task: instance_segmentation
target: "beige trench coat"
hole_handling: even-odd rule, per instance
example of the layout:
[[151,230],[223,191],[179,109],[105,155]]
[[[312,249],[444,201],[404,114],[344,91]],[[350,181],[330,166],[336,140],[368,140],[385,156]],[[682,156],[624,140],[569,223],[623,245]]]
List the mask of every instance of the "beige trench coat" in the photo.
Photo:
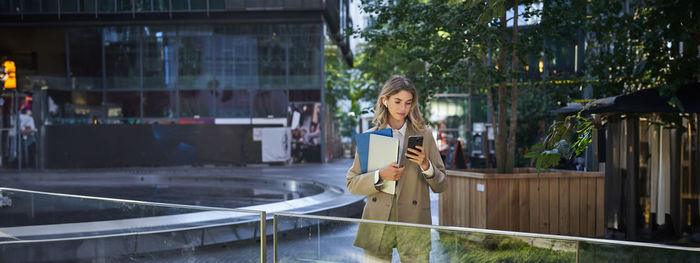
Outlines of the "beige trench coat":
[[[446,188],[445,168],[431,131],[427,128],[420,132],[413,129],[411,124],[407,123],[406,131],[400,164],[406,167],[396,187],[396,194],[392,195],[379,191],[374,184],[374,170],[362,174],[359,159],[356,153],[353,165],[347,173],[346,178],[347,187],[351,194],[368,196],[363,212],[362,219],[389,221],[390,212],[394,208],[399,222],[426,224],[432,224],[430,205],[429,187],[436,193],[443,192]],[[423,145],[427,157],[433,165],[434,178],[426,179],[420,167],[406,158],[407,138],[413,135],[423,135]],[[383,234],[385,225],[381,224],[360,224],[355,240],[354,245],[361,248],[377,251]],[[402,239],[402,231],[396,234],[398,240]],[[405,238],[413,238],[410,233],[405,233]],[[393,207],[395,197],[397,206]],[[372,128],[368,132],[376,129]]]

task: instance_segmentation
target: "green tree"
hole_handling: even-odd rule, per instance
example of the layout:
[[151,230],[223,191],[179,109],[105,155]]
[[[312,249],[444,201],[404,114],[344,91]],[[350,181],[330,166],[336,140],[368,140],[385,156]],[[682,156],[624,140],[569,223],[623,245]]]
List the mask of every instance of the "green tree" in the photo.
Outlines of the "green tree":
[[698,82],[700,75],[698,48],[700,44],[700,20],[697,16],[700,11],[700,3],[693,0],[666,1],[660,0],[630,0],[626,1],[597,1],[585,2],[582,10],[588,10],[585,17],[578,16],[572,17],[572,24],[578,24],[589,33],[587,53],[585,63],[587,72],[594,81],[593,85],[596,96],[609,96],[622,94],[648,88],[659,88],[662,94],[673,96],[678,89],[690,83]]
[[[573,1],[569,3],[560,3],[560,7],[572,6],[577,12],[571,12],[566,16],[560,16],[554,24],[562,28],[579,28],[587,34],[585,69],[596,97],[625,94],[648,88],[657,88],[662,95],[673,97],[672,101],[681,111],[683,107],[674,96],[681,87],[700,81],[699,55],[698,50],[700,43],[700,19],[696,18],[700,10],[700,3],[693,0],[681,0],[672,2],[657,0],[599,1]],[[591,140],[590,134],[594,121],[580,114],[555,123],[550,127],[545,141],[539,150],[528,155],[536,160],[538,169],[554,166],[559,156],[569,156],[582,152]],[[568,12],[563,7],[561,12]]]
[[[535,1],[507,1],[503,0],[483,1],[434,0],[430,1],[406,1],[363,1],[363,10],[371,16],[373,23],[358,34],[368,41],[368,59],[378,59],[375,55],[390,49],[394,51],[393,55],[401,57],[403,64],[387,65],[394,68],[402,65],[415,81],[420,93],[424,95],[420,103],[425,106],[431,95],[442,92],[448,87],[460,87],[473,94],[485,94],[488,100],[489,111],[496,136],[497,167],[499,172],[512,172],[514,166],[518,117],[519,94],[529,90],[524,90],[517,84],[521,83],[523,67],[520,62],[524,56],[538,56],[543,52],[543,40],[558,33],[541,30],[518,31],[517,21],[510,29],[507,25],[506,11],[522,3],[527,7]],[[524,17],[529,18],[541,15],[541,10],[526,8],[524,13],[520,14],[515,10],[514,17]],[[527,89],[540,88],[532,84]]]
[[[359,123],[361,115],[370,110],[361,108],[362,102],[372,102],[376,96],[376,89],[372,88],[377,84],[370,75],[358,69],[361,67],[374,67],[366,62],[364,53],[355,54],[353,63],[356,68],[352,68],[347,65],[339,54],[336,46],[330,44],[326,46],[325,60],[326,86],[325,100],[335,119],[341,121],[342,125],[341,135],[347,137],[352,137]],[[346,102],[350,103],[349,108],[340,108],[341,102]]]

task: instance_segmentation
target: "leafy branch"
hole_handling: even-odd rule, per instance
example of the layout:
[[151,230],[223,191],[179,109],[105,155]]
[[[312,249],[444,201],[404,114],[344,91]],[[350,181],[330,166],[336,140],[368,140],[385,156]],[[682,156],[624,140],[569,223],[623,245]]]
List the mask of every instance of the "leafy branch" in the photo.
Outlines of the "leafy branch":
[[555,166],[559,163],[560,158],[564,158],[568,159],[581,154],[592,141],[592,129],[594,126],[594,120],[582,116],[581,112],[575,115],[567,116],[564,120],[556,121],[550,126],[547,135],[542,143],[539,143],[533,146],[533,151],[524,155],[525,158],[530,158],[535,165],[539,174],[542,168],[548,169]]

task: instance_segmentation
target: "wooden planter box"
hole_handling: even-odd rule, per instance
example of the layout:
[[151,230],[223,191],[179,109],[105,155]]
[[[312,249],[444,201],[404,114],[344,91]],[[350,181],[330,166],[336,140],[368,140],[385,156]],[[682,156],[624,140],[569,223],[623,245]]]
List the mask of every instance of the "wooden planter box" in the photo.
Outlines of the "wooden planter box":
[[535,168],[519,168],[512,174],[496,174],[494,169],[464,170],[447,170],[448,190],[440,194],[439,205],[440,225],[491,229],[549,234],[590,237],[602,237],[604,233],[604,174],[600,172],[586,172],[558,170],[543,172],[538,176]]

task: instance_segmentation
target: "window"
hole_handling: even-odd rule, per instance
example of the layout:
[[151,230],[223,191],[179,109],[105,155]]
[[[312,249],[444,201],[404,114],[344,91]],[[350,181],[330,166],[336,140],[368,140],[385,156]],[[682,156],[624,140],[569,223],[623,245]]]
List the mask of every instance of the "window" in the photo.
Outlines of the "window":
[[288,99],[286,90],[254,90],[253,93],[253,118],[285,118],[287,115],[287,107]]
[[290,90],[289,93],[289,101],[292,102],[314,102],[321,101],[321,91],[317,89],[315,90]]
[[58,1],[52,0],[41,0],[41,8],[42,8],[41,12],[58,12]]
[[118,92],[107,92],[106,95],[107,117],[112,118],[137,118],[141,116],[140,111],[140,93],[137,91],[122,91]]
[[173,10],[188,10],[188,1],[186,0],[171,0]]
[[102,90],[102,52],[101,48],[102,30],[97,28],[75,28],[73,29],[66,29],[66,37],[68,38],[70,59],[70,75],[73,79],[72,84],[72,89],[83,90]]
[[211,90],[181,90],[179,100],[179,116],[188,118],[207,117],[213,117],[214,99],[214,92]]
[[96,8],[96,1],[94,0],[79,0],[79,11],[82,12],[95,12]]
[[138,11],[151,11],[152,8],[150,0],[135,0],[135,10]]
[[209,8],[212,10],[224,10],[226,6],[225,1],[226,0],[210,0],[210,4]]
[[131,12],[132,10],[132,0],[117,0],[117,11],[124,12]]
[[103,93],[100,91],[74,91],[52,90],[48,90],[47,94],[50,101],[49,105],[53,104],[56,107],[48,106],[48,115],[53,118],[82,119],[87,120],[103,118],[105,115],[104,107],[102,106],[103,98]]
[[42,11],[40,9],[41,3],[40,5],[40,0],[25,0],[24,5],[24,12],[38,12]]
[[258,38],[258,46],[257,50],[259,82],[261,88],[286,88],[286,60],[285,39],[275,33],[271,35]]
[[171,91],[145,91],[143,94],[143,103],[144,117],[149,118],[170,118],[174,117],[175,108],[174,104],[175,100],[175,92]]
[[170,9],[169,4],[169,0],[153,0],[153,7],[154,11],[167,11]]
[[141,63],[139,57],[139,44],[136,38],[138,35],[137,27],[113,27],[104,29],[104,45],[106,72],[106,89],[140,89],[140,69]]
[[189,36],[180,38],[180,42],[178,46],[177,57],[177,65],[178,85],[184,89],[203,89],[213,84],[214,76],[213,71],[214,61],[217,55],[210,47],[211,37],[205,36]]
[[173,89],[176,75],[173,73],[177,66],[176,60],[177,56],[177,39],[175,36],[175,27],[171,26],[164,26],[160,27],[150,26],[145,26],[143,32],[142,49],[143,55],[143,89]]
[[216,98],[217,117],[231,118],[235,118],[250,117],[250,101],[249,94],[250,94],[248,90],[218,90]]
[[60,1],[60,9],[62,13],[71,12],[77,12],[78,10],[78,2],[74,0],[70,0],[72,1]]
[[98,0],[98,10],[102,12],[114,12],[115,4],[114,0]]

